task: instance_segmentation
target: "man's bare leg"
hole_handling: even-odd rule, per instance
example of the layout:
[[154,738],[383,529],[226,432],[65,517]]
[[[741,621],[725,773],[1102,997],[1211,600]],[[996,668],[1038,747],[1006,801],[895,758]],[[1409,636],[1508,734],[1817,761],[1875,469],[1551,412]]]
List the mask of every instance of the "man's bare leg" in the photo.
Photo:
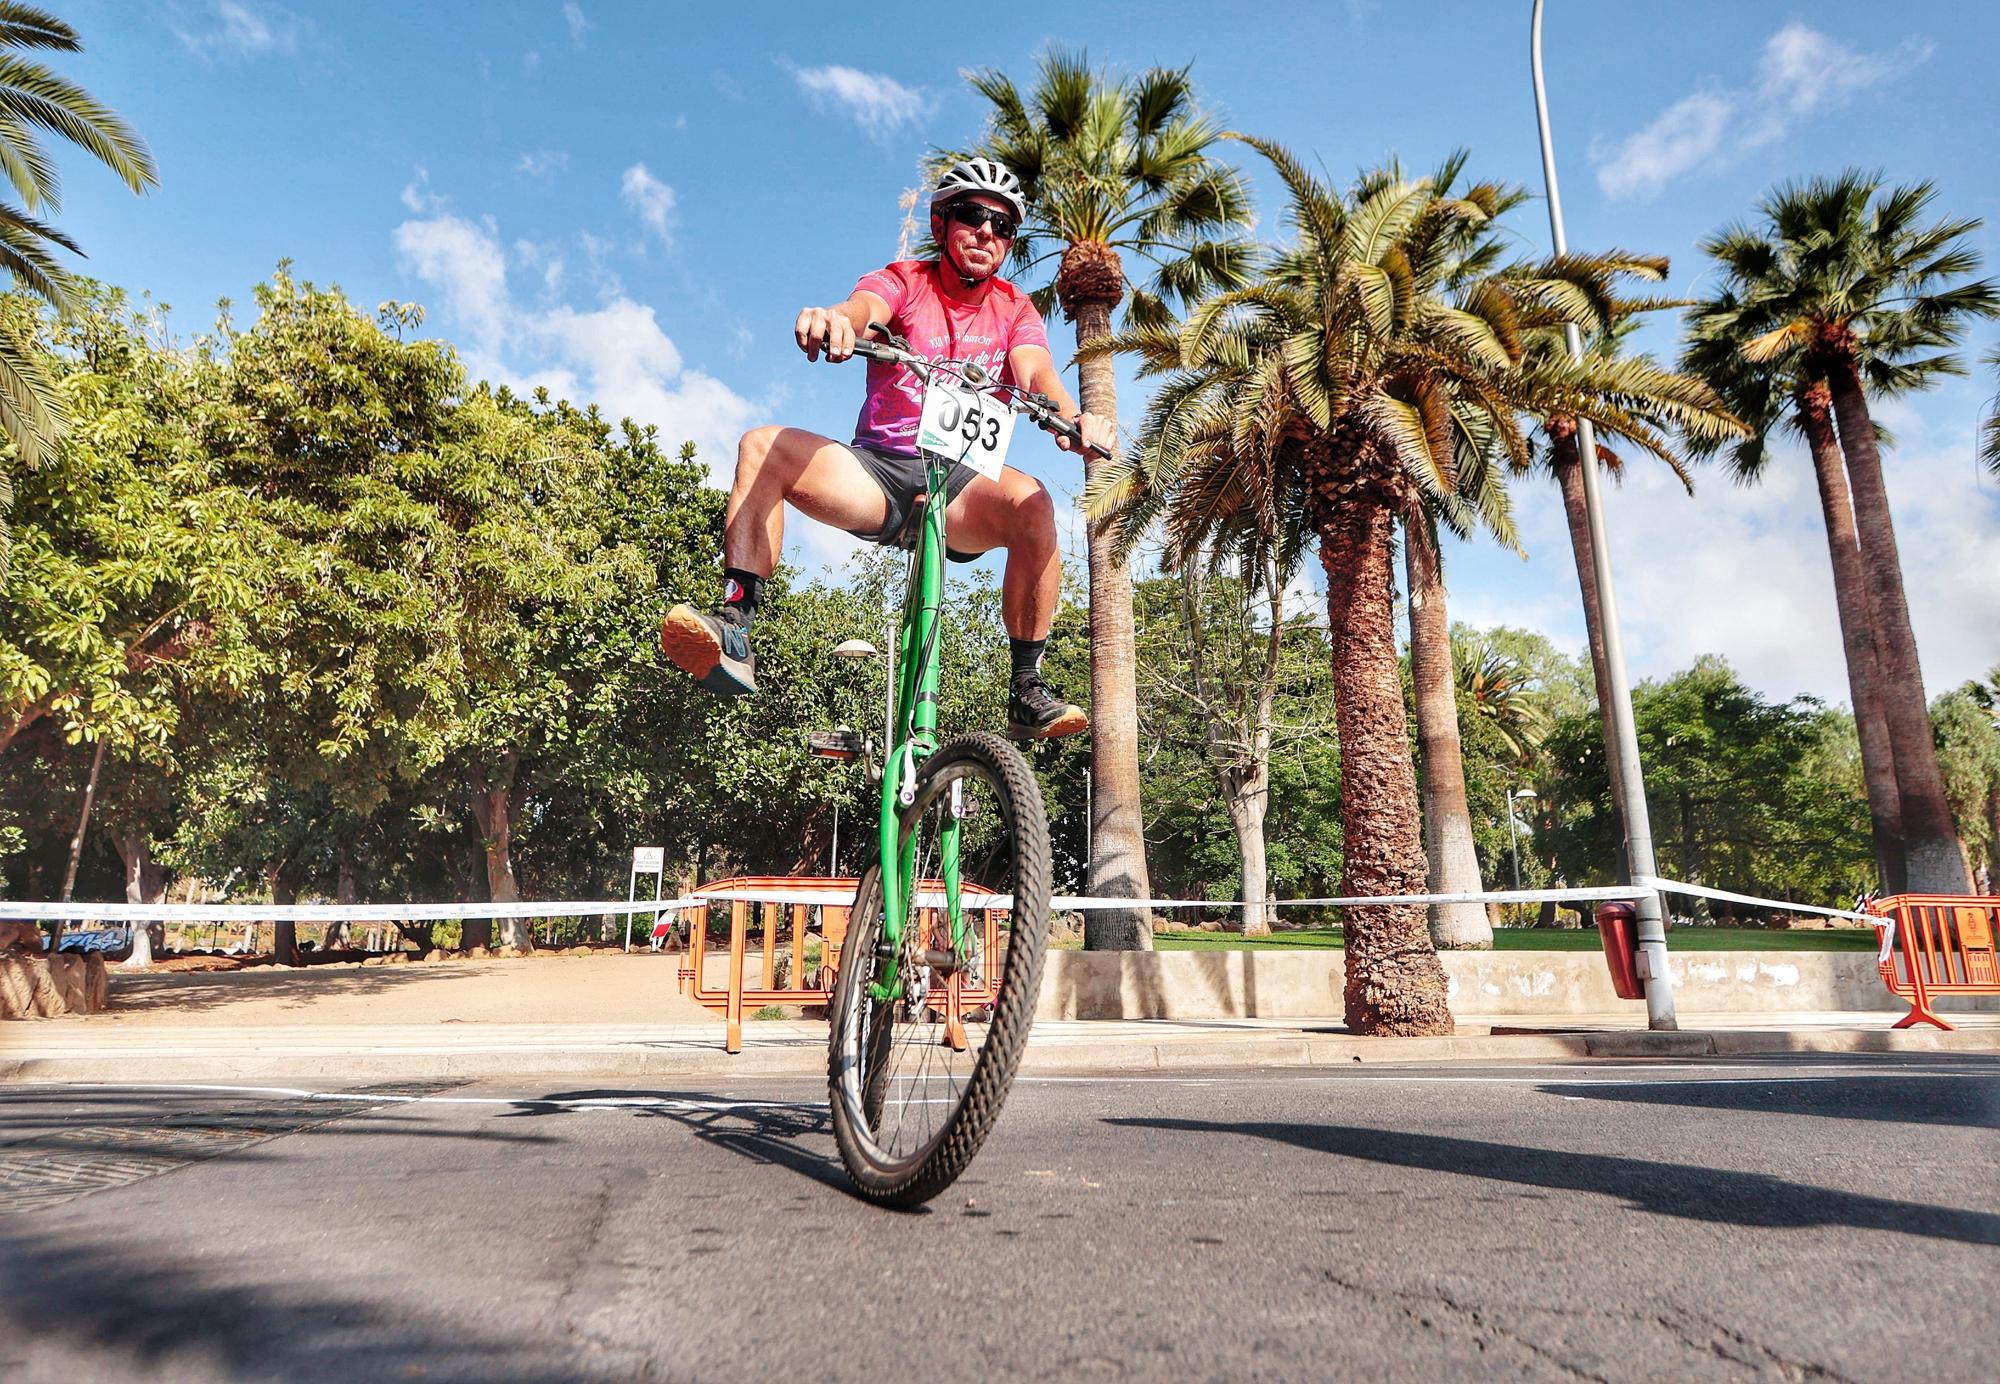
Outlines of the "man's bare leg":
[[725,519],[725,565],[769,577],[781,552],[785,505],[789,503],[809,517],[845,531],[878,531],[887,520],[887,500],[874,480],[846,448],[822,436],[800,429],[769,426],[755,429],[743,436]]
[[[755,587],[771,574],[782,547],[784,509],[788,502],[813,518],[845,530],[879,530],[887,518],[887,502],[876,482],[845,447],[806,430],[767,426],[744,434],[726,513],[724,567]],[[710,690],[725,695],[743,695],[755,691],[754,662],[747,641],[748,612],[756,597],[735,590],[736,579],[732,579],[730,601],[746,601],[735,617],[704,613],[687,604],[676,605],[663,620],[660,643],[669,660]]]
[[1010,731],[1019,738],[1052,738],[1079,732],[1089,724],[1083,710],[1057,697],[1039,677],[1040,651],[1050,632],[1060,592],[1060,553],[1055,526],[1053,502],[1045,488],[1025,474],[1006,467],[997,481],[982,478],[969,483],[946,512],[948,546],[962,553],[981,553],[997,547],[1007,550],[1002,585],[1002,618],[1012,640],[1014,665],[1009,710]]

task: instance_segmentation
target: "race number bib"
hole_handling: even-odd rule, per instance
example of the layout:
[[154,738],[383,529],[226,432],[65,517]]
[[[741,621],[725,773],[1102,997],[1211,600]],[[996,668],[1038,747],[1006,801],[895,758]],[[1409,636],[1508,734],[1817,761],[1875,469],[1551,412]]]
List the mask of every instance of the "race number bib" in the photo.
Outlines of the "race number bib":
[[1002,402],[956,381],[934,380],[925,391],[917,440],[918,448],[963,462],[988,479],[999,478],[1015,421],[1015,413]]

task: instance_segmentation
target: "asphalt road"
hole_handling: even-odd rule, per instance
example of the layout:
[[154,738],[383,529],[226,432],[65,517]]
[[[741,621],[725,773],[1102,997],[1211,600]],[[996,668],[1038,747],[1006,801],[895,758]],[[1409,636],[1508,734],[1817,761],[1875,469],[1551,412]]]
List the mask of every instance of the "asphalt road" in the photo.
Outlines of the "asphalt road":
[[1992,1380],[1999,1357],[2000,1060],[1976,1057],[1480,1066],[1023,1081],[970,1174],[922,1215],[878,1212],[844,1193],[820,1089],[793,1079],[703,1082],[683,1090],[556,1089],[524,1083],[371,1090],[328,1102],[267,1091],[0,1087],[0,1378],[75,1379],[889,1380],[922,1378]]

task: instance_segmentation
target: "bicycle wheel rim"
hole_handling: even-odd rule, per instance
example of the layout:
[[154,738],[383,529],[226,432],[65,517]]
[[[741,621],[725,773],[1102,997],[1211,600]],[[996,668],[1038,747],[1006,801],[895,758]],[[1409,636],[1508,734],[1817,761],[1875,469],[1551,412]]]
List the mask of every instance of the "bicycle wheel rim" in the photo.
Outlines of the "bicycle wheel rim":
[[[856,1152],[874,1176],[889,1184],[919,1173],[954,1129],[986,1057],[988,1003],[961,1014],[964,1048],[953,1047],[948,976],[918,960],[925,950],[952,951],[944,909],[945,824],[957,823],[961,898],[976,899],[983,888],[1012,902],[1019,879],[1014,801],[1005,777],[976,757],[939,755],[927,767],[915,801],[903,814],[904,838],[912,847],[914,888],[902,908],[905,920],[898,970],[908,988],[904,997],[880,1002],[867,993],[873,958],[885,929],[879,876],[863,884],[844,950],[842,985],[834,1015],[836,1056],[830,1088]],[[984,954],[976,910],[967,910],[965,936],[953,957],[962,995],[980,993],[999,959]]]

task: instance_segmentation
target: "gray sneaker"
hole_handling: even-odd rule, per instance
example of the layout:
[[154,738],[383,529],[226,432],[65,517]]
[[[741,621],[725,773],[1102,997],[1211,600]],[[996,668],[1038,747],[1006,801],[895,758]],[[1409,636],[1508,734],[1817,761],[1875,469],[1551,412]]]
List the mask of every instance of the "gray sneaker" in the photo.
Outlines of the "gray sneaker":
[[745,629],[716,615],[699,612],[684,603],[671,608],[661,627],[661,646],[668,659],[707,690],[725,696],[743,696],[755,693],[755,661]]
[[1074,734],[1088,727],[1089,718],[1081,708],[1064,700],[1038,675],[1018,679],[1012,686],[1008,704],[1008,734],[1018,740],[1054,739]]

